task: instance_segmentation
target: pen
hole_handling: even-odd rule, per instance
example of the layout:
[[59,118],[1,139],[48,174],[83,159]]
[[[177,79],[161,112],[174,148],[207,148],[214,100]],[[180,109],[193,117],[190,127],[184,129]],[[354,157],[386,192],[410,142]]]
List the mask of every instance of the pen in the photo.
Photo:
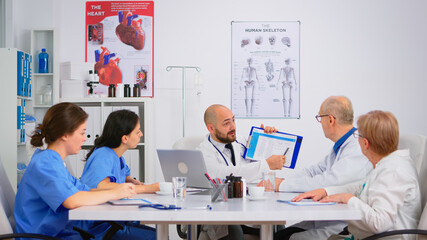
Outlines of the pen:
[[139,200],[150,204],[153,203],[147,200],[143,199],[128,198],[124,198],[119,200]]
[[204,207],[184,207],[181,209],[196,210],[212,210],[212,207],[209,205],[208,205]]
[[210,174],[206,173],[204,174],[209,181],[211,181],[214,186],[217,187],[216,183],[214,181],[209,175]]
[[289,147],[286,148],[288,149],[286,149],[284,154],[282,155],[286,155],[289,149]]

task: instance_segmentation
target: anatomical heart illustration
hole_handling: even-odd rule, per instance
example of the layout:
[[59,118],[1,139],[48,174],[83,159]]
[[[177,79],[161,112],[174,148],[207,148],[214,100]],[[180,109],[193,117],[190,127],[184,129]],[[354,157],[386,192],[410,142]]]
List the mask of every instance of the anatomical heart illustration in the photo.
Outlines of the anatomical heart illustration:
[[112,59],[116,55],[113,53],[110,54],[106,47],[101,47],[102,51],[100,54],[98,49],[95,52],[95,58],[96,62],[94,66],[95,71],[97,71],[99,78],[99,82],[104,85],[109,86],[109,84],[113,84],[117,85],[117,83],[122,83],[122,73],[118,66],[119,60],[119,58]]
[[102,44],[103,42],[103,25],[102,23],[98,23],[98,24],[89,25],[88,28],[88,41],[91,41],[95,43]]
[[144,46],[145,40],[145,34],[141,26],[142,19],[135,20],[139,17],[136,13],[133,16],[131,12],[127,12],[123,13],[123,11],[119,11],[118,14],[119,24],[116,28],[116,34],[119,39],[124,43],[128,45],[132,46],[137,50],[142,50]]
[[85,44],[86,48],[85,53],[85,61],[90,62],[99,77],[100,84],[93,89],[93,94],[101,96],[109,94],[109,85],[121,83],[140,88],[137,95],[141,97],[154,97],[154,76],[153,72],[154,54],[153,50],[154,42],[154,1],[124,0],[112,1],[104,0],[94,1],[86,0]]

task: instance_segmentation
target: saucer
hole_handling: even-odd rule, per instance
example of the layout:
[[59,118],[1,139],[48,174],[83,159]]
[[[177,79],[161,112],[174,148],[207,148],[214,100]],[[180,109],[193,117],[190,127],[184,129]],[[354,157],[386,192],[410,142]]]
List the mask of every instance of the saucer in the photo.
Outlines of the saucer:
[[155,193],[159,195],[170,195],[174,192],[166,192],[156,191]]
[[267,196],[261,196],[257,197],[247,196],[246,198],[252,201],[259,201],[267,199]]

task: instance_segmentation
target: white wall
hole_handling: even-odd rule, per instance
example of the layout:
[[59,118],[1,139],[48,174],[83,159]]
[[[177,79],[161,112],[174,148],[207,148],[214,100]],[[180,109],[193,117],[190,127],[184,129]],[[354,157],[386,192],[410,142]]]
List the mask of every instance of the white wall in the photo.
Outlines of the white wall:
[[[156,143],[158,148],[170,148],[173,143],[182,136],[181,107],[181,73],[178,69],[168,72],[164,69],[169,65],[199,66],[203,71],[197,76],[204,80],[202,95],[196,96],[194,87],[187,90],[187,135],[206,134],[202,121],[203,110],[212,103],[219,103],[230,106],[231,52],[231,21],[301,21],[301,83],[301,119],[283,120],[271,119],[237,120],[238,134],[247,135],[251,126],[263,123],[276,126],[280,130],[305,136],[297,167],[309,165],[317,161],[330,150],[332,143],[324,137],[320,126],[314,118],[322,101],[330,95],[344,95],[352,99],[356,116],[378,108],[393,112],[399,120],[401,132],[427,134],[427,111],[424,106],[427,101],[427,67],[427,0],[381,0],[374,1],[336,0],[306,0],[302,1],[278,0],[219,0],[215,1],[197,0],[155,0],[155,63],[154,67],[156,118]],[[56,27],[59,32],[60,61],[84,61],[84,22],[85,0],[17,0],[14,7],[16,18],[15,41],[18,48],[29,49],[29,29],[36,27]],[[195,71],[189,70],[186,75],[190,87],[195,79]]]

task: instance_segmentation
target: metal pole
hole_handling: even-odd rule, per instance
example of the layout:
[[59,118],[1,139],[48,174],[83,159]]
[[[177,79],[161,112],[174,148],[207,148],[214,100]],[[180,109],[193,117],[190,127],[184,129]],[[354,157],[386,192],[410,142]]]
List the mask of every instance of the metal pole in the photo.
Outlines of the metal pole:
[[183,67],[182,70],[182,115],[183,127],[182,125],[183,133],[183,137],[185,137],[185,129],[186,115],[186,111],[185,90],[186,74],[185,76],[186,68],[187,67]]
[[182,71],[182,111],[182,115],[183,127],[182,125],[183,133],[183,137],[185,137],[185,130],[186,114],[186,110],[185,91],[186,73],[186,69],[189,68],[196,69],[197,72],[199,72],[202,70],[198,67],[190,66],[167,66],[166,69],[166,71],[170,71],[175,68],[181,69]]

